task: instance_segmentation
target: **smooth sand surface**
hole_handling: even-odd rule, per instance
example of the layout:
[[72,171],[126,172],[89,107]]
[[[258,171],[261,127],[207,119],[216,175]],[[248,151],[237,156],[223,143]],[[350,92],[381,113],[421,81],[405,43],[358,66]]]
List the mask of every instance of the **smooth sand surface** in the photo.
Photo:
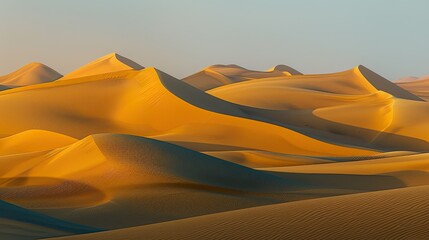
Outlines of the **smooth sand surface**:
[[4,90],[4,89],[23,86],[36,84],[50,82],[58,79],[62,77],[62,75],[49,67],[40,63],[34,62],[26,65],[12,73],[0,77],[0,90]]
[[59,80],[95,75],[106,73],[121,71],[128,70],[139,70],[144,68],[144,67],[136,63],[131,60],[120,55],[116,53],[111,53],[106,55],[87,64],[77,69],[72,72],[67,74]]
[[303,201],[252,208],[216,214],[145,226],[98,233],[59,238],[54,239],[114,240],[125,239],[219,239],[428,239],[429,231],[427,227],[429,214],[429,186],[417,187],[358,194]]
[[52,149],[69,145],[77,141],[77,139],[64,135],[56,133],[43,130],[29,130],[8,137],[0,138],[0,155],[7,155],[23,153],[34,152]]
[[429,101],[429,76],[423,76],[425,77],[415,78],[403,79],[399,81],[394,82],[402,88],[425,100],[425,101]]
[[429,106],[424,95],[426,80],[410,81],[395,84],[361,65],[343,72],[328,74],[304,74],[286,65],[278,65],[266,71],[254,71],[235,65],[214,65],[181,80],[153,67],[146,68],[113,52],[62,77],[42,64],[31,64],[0,79],[0,200],[0,239],[34,239],[78,234],[102,230],[106,232],[74,236],[69,239],[427,239],[429,164]]

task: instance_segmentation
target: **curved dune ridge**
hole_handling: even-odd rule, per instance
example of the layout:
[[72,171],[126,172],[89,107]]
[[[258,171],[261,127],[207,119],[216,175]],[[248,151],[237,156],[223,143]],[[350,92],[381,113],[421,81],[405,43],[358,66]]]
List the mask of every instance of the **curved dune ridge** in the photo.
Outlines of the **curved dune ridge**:
[[282,65],[277,65],[267,70],[268,71],[270,72],[275,71],[287,72],[291,74],[292,75],[302,75],[302,73],[295,69],[289,66],[281,64]]
[[97,239],[116,240],[125,238],[130,240],[137,239],[244,239],[343,239],[426,239],[429,234],[427,227],[429,210],[429,190],[428,186],[409,188],[358,194],[272,205],[228,212],[150,225],[105,232],[59,238],[54,239],[74,239],[93,240]]
[[42,83],[50,82],[58,79],[62,77],[62,75],[49,67],[40,63],[34,62],[26,65],[16,71],[6,75],[0,77],[0,84],[4,89],[0,89],[3,90],[9,88],[24,86]]
[[[140,71],[132,70],[73,79],[0,92],[0,114],[5,117],[0,119],[0,132],[7,134],[15,134],[19,132],[36,128],[56,132],[74,137],[81,138],[96,133],[113,132],[130,134],[150,137],[165,141],[189,143],[202,143],[210,145],[226,145],[240,148],[288,153],[316,155],[340,155],[344,154],[361,155],[376,153],[374,151],[326,143],[309,137],[289,129],[268,123],[254,120],[241,109],[235,105],[222,101],[192,87],[154,68],[149,68]],[[5,106],[13,105],[17,107],[12,109]],[[231,133],[227,137],[223,134],[227,132]],[[39,101],[28,101],[35,98]]]
[[48,150],[69,145],[77,141],[76,139],[68,136],[52,132],[41,130],[29,130],[11,136],[0,139],[0,155],[6,155],[24,153]]
[[428,239],[429,234],[426,230],[429,138],[429,107],[424,94],[425,80],[393,83],[361,65],[339,73],[306,75],[286,65],[278,65],[266,71],[254,71],[235,65],[213,65],[181,80],[153,67],[146,68],[113,52],[60,78],[43,65],[31,65],[9,75],[8,81],[0,81],[0,197],[0,230],[0,239],[30,239],[71,235],[103,230],[108,232],[80,235],[70,239],[297,239],[376,239]]
[[[47,208],[50,215],[87,225],[103,228],[115,228],[156,222],[228,210],[276,202],[284,198],[279,194],[300,186],[297,182],[215,158],[181,147],[155,140],[135,136],[112,134],[100,134],[87,137],[66,147],[29,154],[0,156],[0,198],[24,206],[41,211]],[[169,193],[175,195],[177,201],[169,202]],[[77,210],[69,214],[64,208]],[[201,202],[193,202],[199,198],[208,200]],[[173,210],[180,206],[184,211]],[[158,205],[160,201],[164,203],[160,209]],[[134,212],[129,212],[126,208],[131,208]],[[210,202],[215,200],[220,202]]]
[[[296,75],[288,77],[279,77],[250,80],[220,87],[209,90],[208,93],[219,98],[242,105],[277,111],[277,113],[270,115],[271,119],[301,128],[306,128],[308,133],[315,133],[314,129],[324,131],[319,136],[334,139],[336,134],[356,139],[366,146],[377,146],[390,150],[409,150],[420,151],[427,149],[429,138],[424,134],[428,129],[424,121],[427,117],[427,104],[404,90],[398,90],[397,86],[362,66],[358,66],[353,69],[340,73],[316,75]],[[340,139],[344,142],[349,140]]]
[[135,62],[116,53],[110,53],[83,66],[70,73],[66,74],[61,80],[80,77],[84,77],[88,76],[120,71],[129,70],[139,70],[144,68],[144,67]]

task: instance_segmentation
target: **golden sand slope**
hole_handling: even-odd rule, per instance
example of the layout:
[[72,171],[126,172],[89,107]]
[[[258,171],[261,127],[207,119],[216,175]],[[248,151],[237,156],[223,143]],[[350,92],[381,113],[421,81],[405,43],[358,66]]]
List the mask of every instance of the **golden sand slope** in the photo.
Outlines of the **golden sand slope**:
[[289,109],[309,109],[347,104],[362,100],[380,91],[383,91],[398,98],[417,100],[419,99],[385,79],[383,79],[379,76],[374,76],[374,73],[361,66],[359,66],[344,72],[329,74],[299,75],[295,75],[287,77],[274,77],[254,80],[218,87],[207,92],[212,95],[239,104],[261,108],[282,110]]
[[0,85],[12,88],[12,87],[16,87],[37,84],[41,83],[50,82],[59,79],[62,75],[47,66],[40,63],[33,62],[26,65],[16,71],[6,75],[0,77]]
[[413,79],[409,81],[402,81],[396,82],[397,85],[418,96],[423,99],[427,101],[429,101],[429,76]]
[[340,142],[365,146],[380,147],[387,150],[412,150],[423,151],[429,149],[428,143],[429,139],[425,133],[429,130],[425,121],[429,116],[429,105],[385,79],[379,76],[362,66],[359,66],[351,70],[339,73],[316,75],[300,75],[251,80],[219,87],[208,91],[211,95],[239,104],[269,110],[273,113],[253,112],[264,117],[303,129],[310,136],[328,139],[332,142]]
[[[4,91],[0,93],[0,115],[6,116],[0,119],[0,132],[7,136],[31,129],[42,129],[80,138],[96,133],[112,132],[146,136],[166,141],[212,145],[224,145],[247,149],[299,154],[318,155],[363,155],[375,153],[368,150],[331,144],[316,140],[289,129],[264,122],[254,120],[241,109],[232,104],[222,101],[192,87],[154,68],[150,68],[138,71],[131,70],[42,84]],[[13,104],[14,108],[7,108]]]
[[[272,239],[325,239],[331,237],[372,239],[380,237],[426,238],[427,187],[413,188],[429,184],[428,170],[429,128],[426,120],[429,116],[429,104],[362,66],[340,73],[316,75],[303,75],[290,67],[279,65],[265,72],[248,70],[235,65],[214,65],[181,81],[157,69],[143,67],[117,54],[109,54],[82,67],[57,81],[0,91],[0,199],[7,201],[56,218],[103,229],[127,228],[122,230],[83,236],[78,239],[124,239],[235,239],[263,238]],[[8,224],[19,230],[10,232],[20,238],[18,232],[32,236],[49,236],[75,231],[60,229],[68,224],[56,222],[48,226],[38,218],[32,222],[34,212],[25,212],[21,219],[14,219],[16,212],[3,216],[0,210],[0,228]],[[405,187],[394,191],[379,191]],[[353,194],[377,190],[373,193]]]
[[108,240],[125,239],[198,239],[425,239],[429,238],[429,231],[427,227],[429,214],[429,186],[417,187],[358,194],[310,200],[245,209],[157,224],[105,232],[67,237],[55,239],[80,239],[87,240],[104,239]]
[[14,154],[33,152],[53,149],[66,146],[71,144],[77,141],[77,140],[71,137],[64,135],[52,132],[41,130],[30,130],[0,139],[0,156]]
[[0,239],[16,240],[37,239],[47,237],[62,236],[75,234],[79,234],[98,231],[97,229],[67,222],[44,215],[21,208],[17,206],[0,201]]
[[120,55],[116,53],[111,53],[106,55],[87,64],[66,75],[59,80],[81,77],[96,75],[106,73],[116,72],[120,71],[129,70],[139,70],[144,68],[144,67],[136,63],[131,60]]
[[183,81],[199,89],[204,91],[221,86],[226,85],[233,83],[240,82],[251,79],[255,79],[271,77],[289,76],[292,74],[300,74],[299,72],[291,68],[284,65],[280,65],[268,70],[267,72],[249,70],[236,65],[215,65],[204,68],[203,70],[190,76],[184,78]]
[[[277,194],[300,185],[293,181],[286,181],[280,177],[234,164],[177,146],[150,139],[127,135],[100,134],[90,136],[67,147],[28,154],[9,155],[0,157],[0,198],[30,208],[42,210],[47,207],[46,212],[57,217],[87,225],[105,228],[115,228],[162,221],[276,202],[285,198]],[[170,200],[174,195],[175,201]]]

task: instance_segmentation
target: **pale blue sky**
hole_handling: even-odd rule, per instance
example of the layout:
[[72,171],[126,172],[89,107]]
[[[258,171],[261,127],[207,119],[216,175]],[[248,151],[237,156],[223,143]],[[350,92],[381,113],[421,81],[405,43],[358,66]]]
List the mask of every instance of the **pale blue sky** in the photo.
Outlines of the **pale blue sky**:
[[111,52],[117,52],[145,66],[154,66],[176,77],[183,77],[195,72],[208,65],[234,63],[250,69],[263,70],[277,64],[286,64],[306,73],[320,73],[340,71],[362,64],[391,79],[412,75],[416,76],[429,74],[429,1],[425,0],[293,0],[252,1],[236,0],[150,0],[146,1],[114,0],[0,0],[0,75],[10,72],[29,62],[38,61],[46,64],[64,74],[94,59]]

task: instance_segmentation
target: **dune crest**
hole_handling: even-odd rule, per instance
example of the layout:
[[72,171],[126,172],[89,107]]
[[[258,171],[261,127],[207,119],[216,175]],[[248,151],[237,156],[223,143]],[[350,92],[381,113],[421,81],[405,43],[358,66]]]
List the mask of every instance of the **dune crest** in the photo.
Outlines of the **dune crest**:
[[3,138],[0,138],[0,155],[6,155],[32,152],[48,150],[69,145],[77,141],[77,139],[64,135],[57,133],[41,130],[29,130],[14,135]]
[[62,75],[51,68],[47,66],[36,62],[32,62],[34,63],[30,63],[11,73],[0,77],[0,84],[4,89],[30,85],[44,83],[54,81],[62,77]]
[[326,74],[303,74],[287,65],[278,65],[266,71],[255,71],[235,65],[213,65],[181,80],[153,67],[145,68],[119,54],[111,53],[85,65],[56,81],[57,73],[43,65],[34,63],[0,79],[0,200],[0,239],[30,239],[88,233],[102,229],[108,232],[74,236],[69,239],[328,239],[332,238],[363,239],[390,238],[428,239],[427,220],[429,209],[429,134],[429,104],[420,98],[427,99],[427,80],[393,83],[361,65],[342,72]]
[[144,68],[144,67],[135,62],[116,53],[110,53],[87,64],[67,74],[62,78],[60,80],[75,78],[85,77],[89,76],[102,74],[106,73],[122,71],[127,70],[140,70]]
[[376,73],[365,67],[361,65],[357,67],[359,71],[373,86],[379,90],[384,91],[398,98],[411,100],[418,101],[423,101],[422,99],[415,95],[397,86],[397,85],[382,77]]
[[292,75],[302,75],[302,73],[295,69],[291,67],[286,65],[280,64],[281,65],[277,65],[267,70],[268,71],[272,71],[270,72],[276,71],[287,72],[291,74]]

